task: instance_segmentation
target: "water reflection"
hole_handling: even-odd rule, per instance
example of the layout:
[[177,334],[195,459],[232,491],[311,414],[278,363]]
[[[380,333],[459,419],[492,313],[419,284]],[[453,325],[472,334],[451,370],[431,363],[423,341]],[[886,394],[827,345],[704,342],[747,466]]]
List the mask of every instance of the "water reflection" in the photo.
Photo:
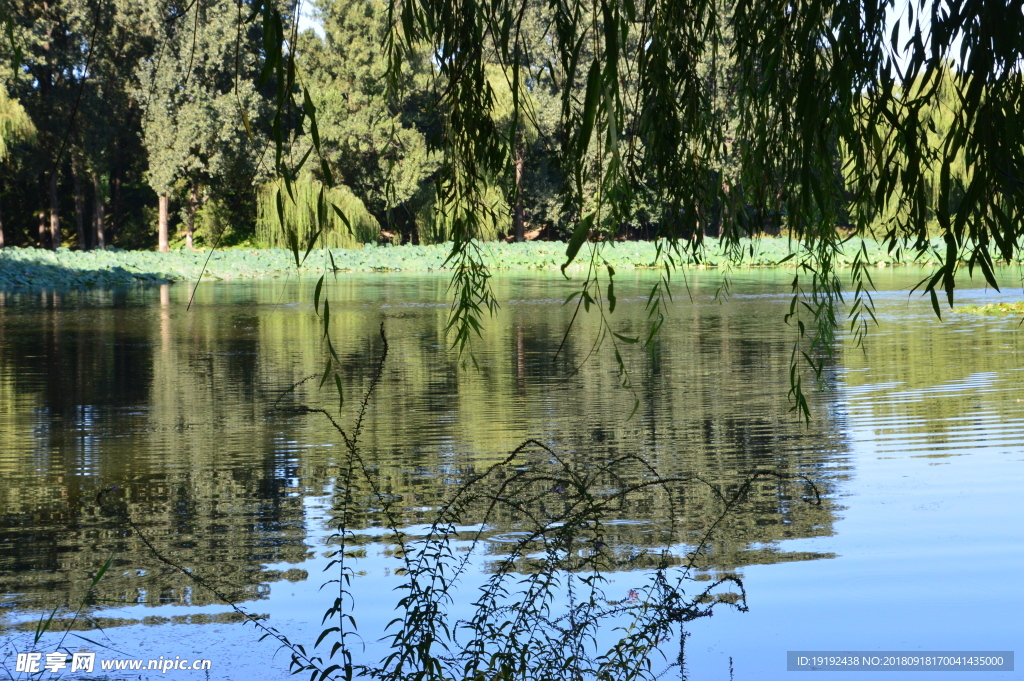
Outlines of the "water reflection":
[[[0,473],[8,480],[0,498],[0,581],[9,621],[83,599],[93,573],[113,551],[114,565],[93,593],[96,616],[109,604],[207,605],[213,597],[155,558],[123,522],[94,503],[98,490],[117,485],[119,502],[163,555],[202,574],[239,601],[262,599],[276,580],[302,578],[303,560],[322,548],[303,498],[329,498],[341,458],[337,435],[321,420],[287,411],[298,403],[337,409],[337,395],[317,392],[315,381],[288,388],[323,368],[315,315],[309,301],[311,282],[261,282],[201,286],[190,310],[186,286],[6,298],[0,309]],[[693,546],[722,510],[712,487],[728,494],[754,470],[771,469],[790,478],[758,481],[744,503],[721,523],[700,565],[719,572],[754,564],[809,560],[832,555],[786,548],[787,540],[830,535],[836,519],[833,485],[847,474],[844,436],[830,403],[838,393],[828,388],[809,428],[798,424],[787,403],[790,337],[779,321],[784,298],[740,296],[723,306],[694,283],[694,302],[679,303],[652,352],[626,356],[642,407],[627,421],[633,403],[605,353],[588,358],[598,329],[586,318],[553,361],[572,311],[558,303],[557,279],[508,277],[497,280],[498,295],[507,301],[476,346],[477,369],[463,369],[445,337],[444,277],[341,277],[329,290],[348,415],[382,350],[376,327],[384,317],[393,354],[367,417],[364,451],[388,495],[402,500],[401,523],[423,524],[460,481],[498,460],[525,438],[538,438],[582,468],[624,454],[640,454],[663,475],[692,478],[679,491],[681,537]],[[652,493],[623,508],[608,537],[624,550],[651,545],[669,514],[666,497]],[[644,279],[640,277],[619,283],[621,333],[642,333]],[[381,512],[369,497],[357,516],[366,543],[380,542]],[[816,479],[824,493],[822,506],[804,504],[801,475]],[[488,531],[495,537],[517,530],[515,517],[495,517]],[[293,571],[267,568],[275,563],[293,565]]]

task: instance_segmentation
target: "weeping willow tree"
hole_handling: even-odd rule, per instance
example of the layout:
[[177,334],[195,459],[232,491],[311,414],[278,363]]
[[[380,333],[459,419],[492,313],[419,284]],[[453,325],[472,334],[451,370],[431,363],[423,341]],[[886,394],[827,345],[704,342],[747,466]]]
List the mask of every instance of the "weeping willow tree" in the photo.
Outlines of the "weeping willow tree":
[[[943,166],[936,154],[926,155],[919,169],[923,180],[919,190],[924,190],[929,202],[927,213],[927,232],[933,236],[943,234],[943,229],[938,220],[937,210],[946,199],[950,214],[956,214],[966,188],[971,183],[971,170],[961,149],[949,159],[944,191],[943,176]],[[951,65],[947,64],[934,96],[929,96],[920,107],[919,120],[925,132],[925,149],[938,149],[949,134],[957,114],[957,85],[962,75]],[[869,226],[869,234],[879,238],[890,234],[897,221],[909,208],[903,201],[902,192],[894,192],[871,207],[876,213]],[[911,103],[926,93],[922,88],[922,80],[897,88],[902,102]],[[887,153],[898,153],[898,149],[890,142]],[[902,177],[896,177],[897,183],[903,183]],[[948,198],[944,198],[943,191],[948,192]]]
[[257,240],[270,247],[290,248],[295,244],[305,245],[313,238],[329,248],[355,248],[366,243],[376,243],[380,237],[380,225],[358,198],[344,184],[329,188],[309,174],[301,174],[291,185],[291,193],[279,182],[271,183],[262,188],[259,194],[256,232]]
[[[472,212],[474,230],[468,237],[482,241],[491,241],[510,234],[513,230],[517,208],[522,211],[521,168],[510,176],[508,172],[482,178],[471,201],[438,201],[437,195],[444,196],[451,187],[440,187],[437,194],[418,211],[417,216],[421,243],[440,243],[452,241],[457,237],[465,238],[467,234],[457,234],[458,225],[465,224],[469,216],[459,213]],[[538,135],[537,127],[528,119],[514,117],[512,82],[511,75],[494,65],[489,65],[486,72],[492,95],[491,122],[512,140],[517,149],[525,143],[534,141]],[[532,104],[530,92],[520,84],[517,89],[520,97]],[[521,150],[511,162],[522,164]]]
[[19,102],[9,96],[5,88],[0,88],[0,161],[4,160],[9,156],[12,145],[32,139],[35,135],[35,127],[25,110]]
[[[483,217],[477,223],[477,232],[473,238],[483,241],[493,241],[509,233],[512,223],[507,197],[500,186],[491,183],[481,195],[482,203],[471,208]],[[432,199],[427,202],[416,214],[420,244],[436,244],[452,241],[456,225],[463,217],[443,212],[448,206],[439,205],[437,201]]]
[[[6,87],[0,87],[0,163],[4,162],[10,154],[12,145],[34,139],[36,132],[33,123],[20,103],[8,95]],[[3,219],[0,215],[0,248],[4,247]]]

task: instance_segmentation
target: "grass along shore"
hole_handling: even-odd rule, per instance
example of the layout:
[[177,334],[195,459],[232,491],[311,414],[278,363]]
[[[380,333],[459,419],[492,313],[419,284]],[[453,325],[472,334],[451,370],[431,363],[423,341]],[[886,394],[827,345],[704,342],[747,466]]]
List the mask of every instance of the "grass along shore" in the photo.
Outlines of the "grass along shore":
[[[200,279],[223,280],[284,276],[296,273],[293,253],[283,249],[225,249],[216,251],[176,249],[170,252],[107,250],[82,251],[8,247],[0,250],[0,289],[102,287],[129,284],[153,284]],[[450,249],[448,243],[428,246],[367,246],[357,249],[332,249],[333,260],[339,271],[357,272],[390,271],[429,272],[442,271]],[[558,270],[565,259],[565,243],[536,241],[517,244],[498,242],[478,243],[485,264],[493,270]],[[742,258],[731,263],[733,267],[775,267],[796,249],[798,257],[803,248],[786,238],[766,238],[742,240]],[[655,242],[630,241],[604,244],[600,258],[617,269],[650,268],[656,257]],[[929,265],[938,261],[933,251],[916,260],[906,259],[899,261],[874,240],[852,239],[838,260],[840,265],[849,265],[863,244],[870,264],[880,266],[903,264]],[[705,257],[700,263],[689,261],[680,264],[693,267],[717,267],[730,263],[718,240],[708,238]],[[323,271],[326,258],[322,251],[314,251],[298,273],[311,274]],[[570,268],[569,272],[579,272],[588,265],[588,255],[584,248]],[[940,239],[933,239],[932,251],[945,247]],[[789,259],[784,266],[793,267],[799,262],[799,257]]]

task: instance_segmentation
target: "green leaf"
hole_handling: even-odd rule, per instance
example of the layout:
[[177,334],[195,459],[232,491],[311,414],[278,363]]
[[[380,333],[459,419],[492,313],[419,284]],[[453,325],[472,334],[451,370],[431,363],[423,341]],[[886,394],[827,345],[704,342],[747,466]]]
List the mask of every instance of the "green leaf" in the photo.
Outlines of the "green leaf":
[[298,241],[298,236],[295,229],[286,229],[286,236],[289,248],[291,251],[294,257],[296,268],[302,267],[299,253],[300,249]]
[[255,143],[255,139],[252,132],[252,128],[250,120],[248,115],[244,108],[240,108],[241,118],[242,116],[243,125],[250,143]]
[[929,291],[932,307],[937,317],[941,320],[941,312],[939,303],[936,291],[934,288],[930,288]]
[[38,644],[43,635],[50,627],[58,609],[61,604],[57,604],[47,618],[40,617],[40,619],[37,623],[34,634],[34,643]]
[[[796,256],[796,252],[792,252],[774,264],[778,266],[783,264]],[[795,282],[793,286],[795,287]]]
[[89,588],[90,592],[95,587],[109,568],[116,553],[112,552],[105,563],[93,578]]
[[322,389],[327,380],[331,374],[333,366],[332,360],[328,358],[322,378],[318,387],[318,389]]
[[354,233],[354,231],[350,221],[346,214],[335,204],[331,204],[334,211],[342,221],[350,233]]
[[298,175],[309,157],[313,150],[311,146],[304,154],[298,163],[292,170],[293,174]]
[[582,158],[586,151],[594,127],[600,101],[601,86],[601,70],[599,61],[595,58],[590,68],[587,79],[587,85],[582,116],[583,120],[578,141],[577,156]]
[[315,310],[319,314],[319,301],[322,289],[323,284],[325,279],[325,275],[321,275],[318,280],[316,285],[314,294]]
[[333,174],[331,171],[326,159],[321,157],[321,171],[324,177],[324,181],[328,187],[334,187],[334,182]]
[[265,6],[263,0],[253,0],[251,6],[250,13],[245,19],[243,23],[248,24],[253,23],[258,15],[265,10]]
[[566,255],[566,261],[561,266],[561,270],[564,276],[566,267],[574,260],[582,245],[586,240],[593,225],[595,217],[595,213],[591,213],[578,222],[567,246]]
[[318,128],[316,118],[316,110],[309,93],[308,88],[303,88],[304,102],[304,110],[310,121],[310,134],[312,138],[313,144],[319,155],[321,152],[321,146]]
[[327,637],[330,633],[339,632],[340,634],[340,628],[336,626],[332,626],[325,629],[321,632],[314,645],[318,646],[322,643],[323,639]]
[[326,203],[324,189],[322,184],[319,190],[316,206],[317,230],[309,235],[306,251],[301,261],[305,262],[320,236],[325,229],[327,216]]

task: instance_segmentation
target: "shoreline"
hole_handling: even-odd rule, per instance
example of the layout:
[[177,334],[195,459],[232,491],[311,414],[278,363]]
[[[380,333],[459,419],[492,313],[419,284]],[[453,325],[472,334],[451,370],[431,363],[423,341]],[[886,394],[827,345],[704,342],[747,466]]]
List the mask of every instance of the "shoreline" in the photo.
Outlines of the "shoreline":
[[[170,252],[106,250],[82,251],[8,247],[0,250],[0,291],[20,291],[38,289],[82,289],[137,284],[148,285],[190,281],[230,280],[319,274],[330,267],[330,260],[323,249],[314,250],[301,268],[296,269],[293,253],[285,249],[223,249],[218,251],[177,249]],[[365,246],[359,249],[330,249],[337,272],[428,272],[451,271],[443,265],[450,251],[449,243],[427,246]],[[707,238],[703,261],[678,263],[684,268],[711,269],[727,265],[738,268],[795,268],[805,250],[782,236],[741,240],[741,259],[732,261],[721,249],[719,239]],[[523,243],[477,242],[482,259],[492,271],[559,271],[565,258],[565,243],[532,241]],[[649,240],[605,243],[600,255],[601,267],[606,263],[618,270],[653,268],[658,244]],[[857,252],[864,248],[870,266],[935,265],[938,256],[930,251],[917,260],[901,261],[890,255],[879,242],[867,238],[850,241],[845,252],[835,260],[840,268],[850,267]],[[589,264],[585,247],[566,271],[571,274],[584,271]],[[943,241],[933,238],[931,248],[937,250]]]

